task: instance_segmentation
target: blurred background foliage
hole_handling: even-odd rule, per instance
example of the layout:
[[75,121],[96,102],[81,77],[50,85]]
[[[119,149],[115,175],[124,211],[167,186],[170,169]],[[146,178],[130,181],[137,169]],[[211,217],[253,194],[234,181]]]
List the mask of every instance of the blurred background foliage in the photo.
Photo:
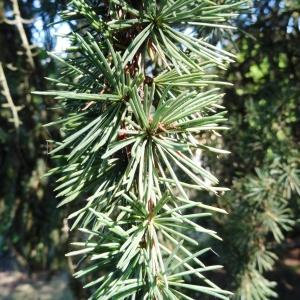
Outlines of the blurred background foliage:
[[[299,152],[300,130],[300,0],[260,0],[253,2],[253,9],[236,20],[240,29],[231,41],[224,39],[224,46],[238,54],[237,61],[224,75],[235,87],[227,90],[224,103],[227,108],[231,130],[222,138],[216,137],[216,143],[224,144],[232,153],[209,163],[226,186],[231,187],[231,191],[219,199],[219,205],[226,208],[231,214],[213,221],[225,242],[214,245],[220,255],[217,262],[225,264],[227,273],[217,274],[222,282],[226,281],[229,288],[237,291],[236,299],[269,299],[277,293],[281,300],[299,299],[299,291],[294,281],[300,280],[299,196],[300,192],[300,157]],[[29,93],[34,90],[47,90],[48,84],[44,77],[57,73],[57,66],[47,55],[46,51],[60,49],[62,42],[53,34],[67,25],[63,23],[49,28],[48,23],[59,21],[58,12],[65,7],[67,1],[11,0],[1,0],[0,5],[0,90],[0,220],[0,271],[19,270],[31,273],[64,269],[70,269],[64,256],[67,247],[68,227],[62,210],[56,209],[57,202],[53,193],[53,178],[43,177],[51,165],[47,153],[47,140],[60,133],[54,130],[49,133],[42,125],[56,119],[60,110],[50,110],[51,103]],[[287,276],[282,269],[282,263],[292,255],[293,262],[289,267],[290,278],[282,279]],[[21,20],[16,12],[16,2],[20,10]],[[207,195],[199,195],[213,201]],[[277,279],[279,286],[274,286]]]
[[[295,273],[300,274],[299,231],[300,177],[300,157],[299,153],[300,129],[300,67],[300,21],[300,1],[272,1],[262,0],[254,1],[251,13],[241,16],[237,22],[240,31],[228,47],[237,52],[237,60],[225,75],[234,85],[234,89],[227,90],[224,102],[227,108],[231,130],[223,137],[221,141],[232,154],[217,161],[214,168],[220,172],[219,176],[224,182],[225,186],[230,186],[232,190],[219,200],[219,204],[227,209],[229,215],[218,221],[220,234],[224,237],[224,243],[217,245],[228,274],[228,285],[237,291],[235,298],[244,300],[259,299],[269,299],[279,293],[279,299],[295,299],[300,296],[292,282],[300,279],[290,278],[279,267],[293,253],[294,260],[291,265]],[[276,288],[275,278],[279,278],[280,285]],[[292,291],[286,293],[287,285]],[[277,276],[271,275],[277,272]]]

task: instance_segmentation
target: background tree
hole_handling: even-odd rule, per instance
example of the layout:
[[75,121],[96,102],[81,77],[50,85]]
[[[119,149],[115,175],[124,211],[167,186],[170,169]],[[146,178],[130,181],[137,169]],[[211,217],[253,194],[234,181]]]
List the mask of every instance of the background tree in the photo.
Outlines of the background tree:
[[[46,58],[46,49],[51,50],[55,44],[55,39],[46,24],[55,20],[57,11],[62,5],[63,1],[22,1],[0,1],[0,42],[1,46],[0,57],[0,99],[1,103],[0,120],[0,216],[1,220],[0,229],[0,250],[1,256],[13,255],[24,268],[39,269],[49,268],[56,259],[58,245],[62,244],[61,233],[61,220],[58,213],[55,209],[56,205],[50,184],[52,180],[42,178],[49,167],[49,162],[44,159],[47,151],[44,141],[49,135],[41,125],[56,117],[57,113],[46,109],[44,101],[40,97],[30,95],[33,89],[43,89],[47,87],[44,76],[54,71],[53,61]],[[43,28],[43,34],[37,32],[37,20]],[[34,44],[38,42],[46,48],[40,48]],[[3,268],[8,268],[7,264],[2,260]]]
[[[220,205],[231,213],[222,220],[220,229],[225,237],[224,248],[219,251],[226,254],[224,261],[234,286],[237,290],[236,299],[271,299],[279,291],[267,272],[274,270],[279,248],[288,249],[284,239],[292,228],[298,232],[299,228],[295,226],[299,213],[300,178],[299,161],[299,128],[300,112],[298,103],[300,94],[299,83],[299,68],[300,50],[298,46],[300,34],[299,29],[299,1],[254,1],[252,13],[241,17],[238,23],[243,32],[236,36],[233,43],[240,51],[237,62],[228,71],[226,76],[236,85],[236,89],[228,90],[224,103],[228,107],[232,130],[221,142],[229,146],[232,155],[220,162],[215,168],[221,171],[220,178],[224,178],[227,185],[231,185],[233,191],[220,200]],[[291,295],[286,298],[281,294],[279,299],[291,299]]]

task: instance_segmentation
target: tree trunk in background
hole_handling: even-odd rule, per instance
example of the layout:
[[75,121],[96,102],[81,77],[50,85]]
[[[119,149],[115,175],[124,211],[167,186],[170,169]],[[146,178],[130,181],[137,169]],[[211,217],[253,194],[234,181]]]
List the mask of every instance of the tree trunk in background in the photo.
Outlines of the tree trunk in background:
[[[45,50],[36,48],[32,43],[36,16],[48,23],[55,18],[58,9],[64,2],[55,0],[55,4],[33,1],[6,0],[0,4],[0,77],[1,81],[0,88],[2,92],[0,96],[1,105],[0,118],[0,217],[1,221],[0,230],[0,256],[12,256],[17,259],[20,265],[31,270],[59,266],[60,262],[56,259],[57,253],[65,247],[63,242],[66,234],[62,232],[62,222],[56,209],[56,201],[53,195],[50,180],[42,177],[50,166],[46,160],[47,148],[45,140],[49,138],[49,133],[41,126],[54,118],[54,112],[46,110],[44,100],[36,96],[31,95],[31,90],[43,89],[47,86],[44,77],[44,70],[47,69],[47,75],[54,67],[53,61],[45,61]],[[55,44],[49,37],[49,32],[45,31],[45,37],[43,41],[51,47]]]

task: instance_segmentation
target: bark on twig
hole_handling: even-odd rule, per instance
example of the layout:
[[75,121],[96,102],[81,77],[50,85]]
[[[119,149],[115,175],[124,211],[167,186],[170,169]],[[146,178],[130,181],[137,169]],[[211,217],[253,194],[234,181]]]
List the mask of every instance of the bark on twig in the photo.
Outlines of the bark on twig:
[[0,61],[0,86],[2,86],[2,93],[6,99],[9,107],[11,110],[13,118],[14,125],[17,130],[19,129],[21,122],[18,115],[18,110],[13,101],[7,82],[2,63]]
[[14,24],[17,28],[21,39],[23,48],[24,48],[28,63],[33,70],[35,67],[33,56],[31,50],[31,46],[27,38],[27,36],[25,30],[23,26],[24,21],[21,16],[18,0],[11,0],[13,6],[14,20]]

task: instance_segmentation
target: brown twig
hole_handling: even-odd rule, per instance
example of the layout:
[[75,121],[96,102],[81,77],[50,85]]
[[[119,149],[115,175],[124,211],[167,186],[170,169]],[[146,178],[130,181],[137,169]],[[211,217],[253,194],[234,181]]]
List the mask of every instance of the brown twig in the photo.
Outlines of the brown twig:
[[20,126],[21,122],[18,115],[18,110],[14,103],[9,89],[4,71],[2,63],[0,61],[0,83],[2,87],[2,93],[6,99],[9,107],[10,107],[12,113],[13,119],[14,124],[16,129],[18,130]]
[[22,45],[24,49],[26,54],[27,60],[31,68],[33,69],[35,68],[35,64],[33,58],[33,56],[31,50],[31,46],[28,40],[25,30],[23,26],[24,23],[28,23],[21,16],[18,0],[11,0],[13,7],[14,20],[10,22],[17,27],[22,43]]

